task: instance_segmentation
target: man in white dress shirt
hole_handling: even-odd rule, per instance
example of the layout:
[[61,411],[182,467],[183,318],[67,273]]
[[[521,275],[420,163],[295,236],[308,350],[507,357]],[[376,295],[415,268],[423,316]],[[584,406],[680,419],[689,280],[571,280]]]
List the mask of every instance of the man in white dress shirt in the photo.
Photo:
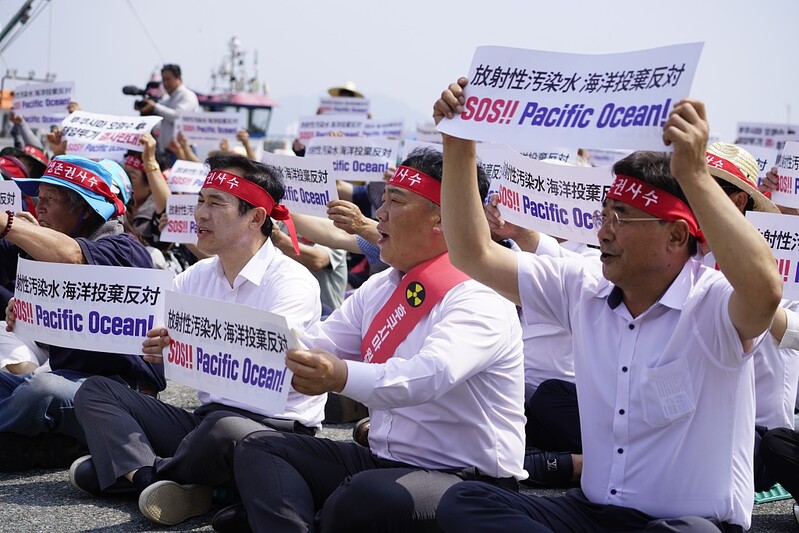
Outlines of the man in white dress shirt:
[[[147,518],[159,524],[172,525],[209,510],[212,488],[232,481],[232,452],[237,441],[252,431],[267,429],[313,435],[324,417],[325,396],[309,396],[290,389],[284,413],[277,413],[258,409],[232,400],[198,391],[201,406],[192,413],[125,389],[107,378],[88,379],[78,391],[75,402],[78,418],[84,429],[91,455],[76,460],[69,471],[72,485],[91,494],[139,493],[139,508]],[[291,222],[288,210],[280,203],[285,190],[273,169],[238,155],[223,155],[208,158],[210,171],[201,190],[194,216],[198,227],[198,249],[215,257],[200,261],[176,277],[172,288],[176,291],[264,309],[286,317],[291,328],[308,329],[320,318],[319,285],[307,269],[281,253],[271,242],[272,218]],[[154,328],[144,343],[145,361],[162,362],[162,350],[170,345],[167,328]]]
[[[439,202],[442,155],[432,150],[414,151],[386,185],[383,204],[377,212],[381,260],[394,267],[370,278],[330,317],[305,333],[306,350],[289,350],[287,360],[296,390],[310,394],[334,391],[361,402],[370,408],[369,449],[353,443],[266,432],[253,433],[239,443],[234,454],[235,477],[251,528],[258,531],[343,531],[436,530],[435,511],[440,497],[448,487],[464,479],[479,479],[512,489],[526,475],[522,467],[524,447],[524,377],[520,327],[514,305],[483,285],[469,279],[450,265],[441,226]],[[489,182],[480,171],[479,194],[486,194]],[[230,526],[214,519],[217,530],[233,530]]]
[[[526,320],[555,319],[572,331],[584,457],[581,489],[572,489],[561,498],[521,495],[470,481],[452,487],[442,498],[438,511],[439,524],[446,531],[615,531],[626,530],[695,531],[742,531],[750,526],[753,501],[754,375],[751,353],[770,324],[780,300],[782,284],[767,242],[744,218],[708,173],[706,158],[708,127],[703,103],[687,99],[676,103],[664,125],[663,140],[674,149],[671,157],[655,152],[637,152],[613,165],[616,178],[595,221],[599,237],[602,267],[601,276],[585,261],[542,257],[508,251],[492,244],[487,226],[479,218],[482,206],[472,183],[476,143],[444,135],[445,175],[442,193],[442,216],[450,255],[457,266],[521,306]],[[462,112],[465,77],[450,85],[433,107],[436,120]],[[693,259],[697,241],[709,241],[723,275]]]

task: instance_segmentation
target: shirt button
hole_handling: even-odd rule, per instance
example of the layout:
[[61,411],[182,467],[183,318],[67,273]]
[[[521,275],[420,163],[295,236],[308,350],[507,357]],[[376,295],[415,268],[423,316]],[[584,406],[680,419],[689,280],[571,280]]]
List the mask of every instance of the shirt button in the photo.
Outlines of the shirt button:
[[617,452],[620,454],[624,453],[623,452],[623,448],[618,448]]
[[629,324],[628,327],[631,331],[632,330],[635,328],[634,324]]
[[617,490],[615,489],[611,489],[610,492],[611,495],[615,495],[617,494]]
[[623,368],[622,366],[622,372],[626,372],[625,373],[628,371],[628,367],[624,366]]
[[620,415],[624,415],[625,414],[625,410],[623,409],[621,409],[618,411]]
[[383,422],[388,423],[390,420],[390,415],[386,414],[384,414],[383,418]]

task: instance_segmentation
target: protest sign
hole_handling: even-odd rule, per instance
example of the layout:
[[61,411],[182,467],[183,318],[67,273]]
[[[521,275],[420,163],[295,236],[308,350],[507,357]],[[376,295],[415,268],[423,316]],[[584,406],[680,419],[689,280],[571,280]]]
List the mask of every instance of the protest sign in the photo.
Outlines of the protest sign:
[[490,184],[487,198],[484,200],[489,201],[491,194],[499,194],[500,186],[507,170],[507,166],[506,161],[513,150],[505,145],[490,143],[478,143],[476,152],[479,164],[482,168],[489,180]]
[[360,97],[322,97],[318,109],[318,114],[356,114],[365,116],[369,114],[369,107],[370,103],[368,99]]
[[320,217],[327,218],[327,203],[338,198],[335,180],[332,176],[332,163],[330,159],[324,158],[282,156],[266,152],[262,155],[262,163],[273,167],[280,173],[285,189],[285,195],[281,202],[293,213],[297,213]]
[[170,170],[167,179],[168,185],[172,193],[197,193],[202,187],[206,176],[209,170],[208,166],[202,163],[182,160],[177,160]]
[[[67,153],[74,154],[94,153],[93,147],[98,147],[97,153],[108,153],[108,147],[114,147],[123,150],[143,151],[142,146],[139,141],[142,134],[151,132],[152,128],[161,122],[162,117],[152,116],[121,116],[91,113],[84,111],[75,111],[62,121],[62,133],[67,142]],[[85,157],[98,158],[98,155],[88,155]]]
[[567,166],[539,162],[509,150],[507,156],[505,173],[499,188],[499,207],[501,215],[506,221],[556,237],[587,244],[597,244],[598,240],[593,225],[592,214],[602,208],[601,204],[612,183],[613,177],[607,169]]
[[180,112],[176,121],[176,132],[180,130],[189,142],[212,142],[217,143],[223,140],[235,140],[238,130],[242,128],[240,115],[235,112]]
[[790,207],[799,208],[799,142],[786,142],[782,152],[777,166],[778,182],[777,189],[772,192],[772,200],[775,204]]
[[758,165],[758,186],[761,180],[772,167],[776,166],[779,153],[777,149],[753,145],[749,145],[749,146],[742,147],[751,154],[755,159]]
[[421,149],[430,149],[439,152],[443,152],[443,145],[441,144],[416,140],[406,139],[403,143],[403,147],[401,156],[399,160],[400,162],[405,160],[414,150]]
[[0,211],[4,211],[9,210],[16,213],[23,211],[21,197],[21,192],[18,186],[13,181],[7,180],[9,181],[0,181]]
[[173,274],[168,270],[90,265],[75,265],[32,261],[20,258],[16,277],[14,310],[16,315],[15,333],[24,338],[53,345],[100,352],[131,354],[141,354],[143,340],[150,329],[163,325],[164,293],[171,284]]
[[737,132],[735,144],[741,145],[746,147],[751,146],[756,146],[779,149],[777,145],[777,137],[787,135],[792,135],[796,134],[799,128],[793,125],[768,123],[759,123],[739,122],[737,125]]
[[416,132],[416,141],[441,144],[443,141],[441,134],[436,128],[435,124],[431,123],[417,123]]
[[322,157],[330,161],[332,165],[332,175],[334,179],[357,181],[383,181],[383,175],[390,167],[394,167],[399,147],[399,141],[390,139],[355,137],[315,137],[308,140],[305,154],[307,158]]
[[394,138],[399,139],[402,137],[404,129],[404,121],[400,119],[395,120],[369,120],[365,121],[362,129],[361,136],[368,137]]
[[57,83],[30,84],[17,87],[14,91],[13,103],[11,109],[15,114],[24,118],[27,124],[34,128],[47,127],[60,124],[68,114],[67,107],[72,98],[74,91],[74,82],[59,82]]
[[595,149],[587,149],[588,155],[588,161],[591,166],[603,168],[610,168],[618,161],[632,153],[630,150],[617,150]]
[[771,247],[783,284],[783,298],[791,300],[799,300],[799,239],[799,217],[791,215],[749,211],[746,215],[747,219],[757,228]]
[[601,146],[608,148],[663,150],[662,128],[673,105],[688,95],[703,43],[692,43],[618,54],[590,55],[547,52],[501,47],[478,47],[469,70],[469,83],[465,89],[464,113],[439,124],[439,131],[463,138],[527,146]]
[[359,136],[366,121],[364,116],[340,114],[334,115],[318,115],[300,118],[298,128],[298,137],[300,141],[305,142],[314,137],[336,135],[342,135],[346,137],[355,137]]
[[170,346],[164,350],[164,369],[167,378],[205,392],[256,407],[259,412],[283,413],[293,374],[285,366],[286,349],[298,347],[284,317],[251,307],[170,291],[166,293],[166,324],[170,337]]
[[197,204],[198,194],[181,194],[167,196],[166,211],[168,221],[160,235],[160,241],[172,243],[184,243],[197,244],[197,228],[194,216],[194,212]]
[[521,154],[532,159],[542,161],[547,159],[559,161],[563,163],[575,164],[578,159],[578,153],[577,149],[558,148],[544,149],[534,149],[527,147],[511,146],[512,149]]

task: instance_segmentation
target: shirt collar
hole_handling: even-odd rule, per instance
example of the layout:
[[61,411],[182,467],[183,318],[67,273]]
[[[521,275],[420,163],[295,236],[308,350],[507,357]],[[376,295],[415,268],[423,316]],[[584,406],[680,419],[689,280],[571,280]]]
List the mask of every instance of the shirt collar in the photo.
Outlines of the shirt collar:
[[[696,272],[700,265],[699,261],[690,258],[684,265],[681,271],[658,301],[657,303],[676,310],[681,310],[689,295],[691,289],[694,283]],[[623,296],[622,290],[618,287],[614,285],[607,297],[608,304],[611,309],[615,309],[621,304]]]
[[[241,270],[234,281],[233,286],[235,288],[241,285],[245,281],[249,281],[259,287],[269,266],[276,256],[278,252],[268,237],[263,245]],[[221,278],[225,278],[225,274],[223,270],[221,262],[218,257],[215,257],[216,265],[216,272]]]

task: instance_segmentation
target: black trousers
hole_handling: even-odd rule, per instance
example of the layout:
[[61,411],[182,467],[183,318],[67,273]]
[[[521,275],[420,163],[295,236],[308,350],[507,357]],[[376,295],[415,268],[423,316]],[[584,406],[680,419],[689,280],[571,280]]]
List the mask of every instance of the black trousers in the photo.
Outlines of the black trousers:
[[235,480],[253,530],[285,533],[298,531],[353,532],[438,531],[435,518],[439,500],[446,490],[465,478],[480,478],[474,470],[452,471],[426,470],[402,463],[378,458],[366,448],[351,442],[341,442],[276,432],[256,432],[240,441],[234,453]]
[[789,428],[777,428],[767,432],[762,438],[759,449],[759,455],[769,475],[779,483],[793,496],[795,500],[799,501],[799,433]]
[[571,489],[562,497],[541,497],[511,492],[485,483],[467,481],[450,488],[441,499],[438,510],[438,522],[443,531],[450,533],[478,532],[483,533],[523,532],[527,533],[574,532],[598,533],[603,532],[689,532],[694,533],[743,532],[742,526],[718,524],[705,518],[690,516],[668,519],[657,519],[634,509],[610,505],[600,505],[589,502],[580,489]]
[[576,385],[566,381],[554,379],[544,381],[540,384],[533,395],[525,404],[525,414],[527,418],[526,431],[526,446],[548,451],[567,452],[581,455],[582,449],[580,423]]
[[200,407],[193,413],[140,394],[126,386],[105,377],[93,376],[84,382],[75,396],[75,407],[78,419],[83,428],[101,488],[105,489],[126,473],[142,467],[153,466],[158,479],[168,479],[183,484],[224,485],[232,481],[233,449],[238,441],[249,433],[266,429],[313,434],[314,430],[293,421],[276,419],[221,404],[208,404]]

